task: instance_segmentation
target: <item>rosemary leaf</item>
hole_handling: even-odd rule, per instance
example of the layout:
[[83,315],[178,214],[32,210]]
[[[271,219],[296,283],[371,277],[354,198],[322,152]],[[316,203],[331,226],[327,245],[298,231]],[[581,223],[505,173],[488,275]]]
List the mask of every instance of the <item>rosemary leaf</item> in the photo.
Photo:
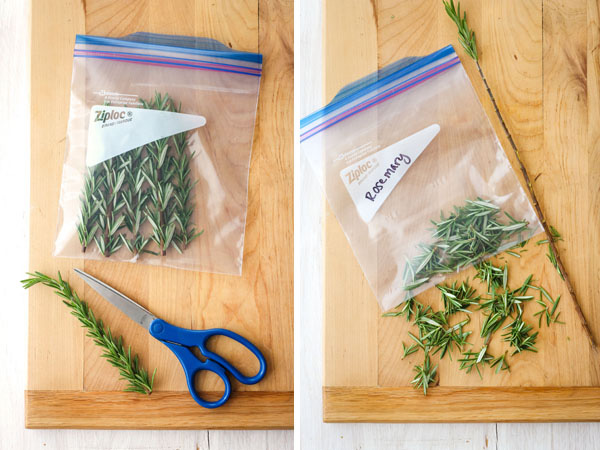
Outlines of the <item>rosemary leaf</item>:
[[484,345],[479,351],[475,352],[472,351],[462,352],[463,358],[459,359],[460,364],[459,368],[466,371],[466,373],[470,373],[474,367],[481,378],[482,378],[482,372],[481,370],[484,365],[488,365],[495,360],[493,356],[487,353],[487,345]]
[[506,361],[507,353],[506,351],[504,354],[498,357],[494,358],[490,361],[490,367],[496,367],[495,373],[497,374],[501,371],[502,371],[506,370],[510,372],[510,367]]
[[[559,320],[560,312],[557,313],[557,309],[561,298],[560,294],[555,300],[550,297],[546,290],[540,287],[540,293],[539,300],[535,300],[542,308],[533,315],[538,317],[538,327],[541,328],[543,319],[547,326],[548,327],[553,323],[565,324]],[[543,298],[543,293],[546,298],[550,298],[550,309],[546,302]]]
[[431,385],[435,385],[437,382],[436,378],[438,365],[432,366],[430,358],[428,353],[426,351],[424,361],[422,365],[416,365],[414,368],[415,373],[416,373],[414,378],[411,382],[416,389],[422,388],[424,395],[427,395],[427,390]]
[[412,344],[408,347],[405,346],[404,342],[402,342],[402,346],[403,352],[401,360],[408,356],[418,351],[418,347],[416,344]]

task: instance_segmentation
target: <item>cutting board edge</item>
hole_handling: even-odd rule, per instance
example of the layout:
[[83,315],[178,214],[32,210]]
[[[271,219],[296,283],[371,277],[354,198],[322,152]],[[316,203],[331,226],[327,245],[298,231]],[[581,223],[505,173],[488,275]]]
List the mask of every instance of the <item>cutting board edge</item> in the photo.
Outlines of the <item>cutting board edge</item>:
[[155,392],[150,396],[143,396],[133,393],[110,391],[99,391],[93,392],[72,391],[25,390],[25,429],[143,429],[152,430],[161,429],[184,430],[211,429],[268,430],[293,429],[294,408],[293,391],[259,391],[237,392],[232,395],[231,401],[224,406],[213,410],[201,408],[191,398],[188,392],[174,391]]
[[600,387],[594,386],[568,387],[437,387],[431,390],[426,398],[412,387],[345,387],[323,386],[323,421],[327,423],[345,423],[362,422],[385,423],[444,423],[519,422],[600,422]]

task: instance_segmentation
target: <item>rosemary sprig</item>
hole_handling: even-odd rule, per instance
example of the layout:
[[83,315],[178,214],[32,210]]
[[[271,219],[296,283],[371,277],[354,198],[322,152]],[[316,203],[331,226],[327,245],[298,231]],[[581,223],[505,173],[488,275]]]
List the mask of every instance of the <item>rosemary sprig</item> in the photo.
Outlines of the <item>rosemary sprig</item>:
[[[146,208],[148,220],[152,227],[151,239],[158,245],[158,253],[164,256],[174,236],[176,225],[174,214],[175,209],[172,197],[175,189],[171,179],[173,175],[172,158],[168,156],[169,150],[169,138],[163,138],[146,145],[148,156],[146,165],[143,174],[149,185],[149,203]],[[165,111],[172,111],[172,101],[168,94],[162,95],[158,91],[150,102],[141,99],[143,107],[147,109],[155,109]]]
[[459,41],[469,56],[476,61],[478,61],[478,55],[475,40],[475,33],[468,26],[466,18],[466,12],[464,12],[461,18],[460,2],[457,3],[457,7],[455,7],[453,0],[443,2],[448,15],[455,23],[457,25],[459,37]]
[[[181,253],[191,241],[201,235],[203,231],[197,232],[191,220],[194,208],[191,204],[191,192],[196,183],[191,181],[189,164],[193,154],[189,156],[187,134],[183,132],[173,136],[155,141],[146,146],[148,157],[144,171],[144,176],[149,185],[149,200],[147,208],[147,218],[152,227],[151,239],[158,247],[158,253],[164,256],[171,245]],[[168,94],[163,95],[156,93],[154,99],[147,101],[141,100],[144,108],[156,109],[175,112],[179,111]],[[171,140],[174,151],[170,152],[169,140]]]
[[507,270],[507,266],[501,267],[495,266],[492,262],[488,261],[483,261],[475,266],[477,273],[475,277],[479,279],[487,285],[487,291],[491,292],[493,288],[497,289],[504,285],[506,281],[506,277],[505,273]]
[[408,356],[418,351],[418,347],[417,344],[412,344],[409,346],[407,348],[403,341],[402,344],[402,348],[403,352],[401,360]]
[[132,357],[130,346],[126,351],[121,337],[117,338],[113,336],[109,327],[105,327],[102,320],[96,318],[86,302],[80,299],[76,292],[72,290],[70,284],[62,279],[60,271],[56,280],[38,271],[26,274],[31,277],[21,281],[23,288],[28,289],[39,283],[54,289],[56,294],[63,299],[63,303],[71,309],[71,314],[77,318],[83,327],[87,329],[87,336],[93,339],[94,343],[103,349],[102,356],[107,359],[110,364],[117,368],[122,379],[129,383],[124,391],[136,392],[149,395],[152,391],[154,379],[156,372],[156,368],[151,378],[148,376],[148,372],[140,365],[138,355]]
[[558,241],[562,241],[563,239],[560,233],[551,225],[549,226],[551,237],[550,239],[547,238],[539,241],[536,243],[537,245],[548,244],[548,250],[546,255],[549,260],[553,266],[557,271],[561,279],[565,280],[563,273],[560,268],[552,245],[550,245],[551,241],[553,243]]
[[432,366],[430,358],[428,353],[426,351],[425,355],[423,365],[417,365],[413,368],[416,373],[414,378],[411,382],[416,389],[422,388],[425,396],[427,394],[427,390],[429,386],[437,384],[436,378],[438,365]]
[[451,19],[455,22],[458,28],[459,37],[459,41],[467,53],[475,62],[481,78],[484,84],[497,116],[518,162],[533,205],[548,239],[548,244],[550,249],[547,255],[565,282],[574,304],[575,309],[587,336],[593,348],[597,351],[597,344],[582,311],[572,284],[560,257],[553,235],[553,227],[548,224],[545,216],[541,208],[535,191],[527,170],[522,160],[518,149],[502,115],[480,64],[476,45],[475,34],[468,26],[466,19],[466,11],[460,18],[460,2],[457,2],[457,7],[456,9],[452,0],[443,2],[447,13]]
[[[195,227],[191,220],[194,208],[191,202],[191,193],[197,181],[192,182],[190,176],[190,160],[194,157],[194,153],[189,154],[187,148],[188,146],[187,133],[183,132],[172,136],[176,156],[173,160],[173,164],[175,168],[174,176],[176,185],[174,195],[176,203],[176,211],[175,218],[179,226],[179,230],[175,235],[173,246],[180,252],[186,248],[189,243],[202,234],[203,230],[197,232]],[[180,111],[181,105],[177,111]]]
[[408,323],[412,318],[416,312],[417,308],[421,306],[421,305],[414,297],[410,297],[404,301],[396,310],[387,312],[382,315],[384,317],[398,317],[405,316]]
[[[521,315],[523,311],[522,304],[535,298],[530,295],[526,295],[528,290],[531,286],[531,281],[534,275],[529,275],[519,288],[511,290],[508,285],[508,272],[506,264],[502,270],[502,286],[492,285],[489,298],[480,303],[480,309],[485,310],[486,319],[483,322],[480,336],[486,338],[486,343],[491,337],[491,335],[499,329],[507,318],[515,314]],[[497,271],[497,267],[490,263],[489,271]]]
[[471,321],[468,317],[462,321],[452,326],[449,325],[446,318],[447,314],[443,311],[435,311],[429,306],[418,305],[415,312],[415,324],[418,329],[418,336],[408,333],[418,347],[433,355],[439,352],[441,360],[448,353],[451,359],[451,350],[455,347],[460,350],[467,344],[468,337],[472,331],[465,331],[463,327]]

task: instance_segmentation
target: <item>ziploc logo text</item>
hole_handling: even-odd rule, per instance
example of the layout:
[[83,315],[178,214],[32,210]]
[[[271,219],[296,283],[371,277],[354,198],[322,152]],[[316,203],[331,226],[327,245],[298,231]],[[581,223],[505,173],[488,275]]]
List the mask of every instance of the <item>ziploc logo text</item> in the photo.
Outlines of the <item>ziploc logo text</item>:
[[360,184],[365,177],[374,167],[377,163],[376,159],[372,159],[365,162],[360,162],[355,166],[348,169],[344,169],[345,173],[344,175],[347,179],[347,184],[349,185],[356,182],[356,183]]
[[132,111],[103,110],[99,110],[95,111],[96,115],[94,121],[95,122],[100,122],[104,123],[108,120],[114,120],[123,119],[127,117],[132,117]]

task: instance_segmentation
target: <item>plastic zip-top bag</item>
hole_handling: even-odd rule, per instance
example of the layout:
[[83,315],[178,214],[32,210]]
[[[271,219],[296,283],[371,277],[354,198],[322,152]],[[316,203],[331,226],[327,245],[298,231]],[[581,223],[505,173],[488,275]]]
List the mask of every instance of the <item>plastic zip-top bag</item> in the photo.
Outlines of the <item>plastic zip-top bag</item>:
[[136,262],[194,270],[241,275],[248,191],[248,177],[262,65],[261,54],[236,51],[212,39],[142,33],[135,33],[119,39],[77,35],[75,47],[66,150],[62,179],[55,256]]
[[301,147],[322,184],[329,204],[337,218],[383,310],[387,310],[441,281],[447,276],[508,248],[543,231],[534,211],[512,168],[453,48],[449,46],[427,56],[401,60],[346,87],[325,107],[302,119],[300,133]]

